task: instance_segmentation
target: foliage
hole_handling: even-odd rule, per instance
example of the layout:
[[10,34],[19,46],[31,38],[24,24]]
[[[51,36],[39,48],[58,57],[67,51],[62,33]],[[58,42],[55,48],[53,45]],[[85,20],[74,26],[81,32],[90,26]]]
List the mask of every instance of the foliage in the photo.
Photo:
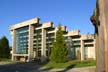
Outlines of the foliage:
[[61,63],[66,62],[67,58],[67,48],[66,43],[63,36],[63,32],[61,26],[60,24],[56,33],[55,43],[54,41],[53,46],[50,57],[50,61],[58,63]]
[[0,58],[9,58],[10,53],[9,42],[8,44],[8,40],[5,36],[1,38],[0,41]]

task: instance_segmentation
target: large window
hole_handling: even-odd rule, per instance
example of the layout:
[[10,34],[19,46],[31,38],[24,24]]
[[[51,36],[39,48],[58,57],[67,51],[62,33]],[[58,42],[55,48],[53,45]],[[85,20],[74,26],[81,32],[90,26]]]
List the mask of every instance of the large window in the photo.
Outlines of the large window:
[[19,54],[27,54],[28,52],[28,26],[24,27],[21,28],[17,29],[16,30],[16,53]]
[[74,44],[72,45],[80,45],[80,40],[75,41],[71,42]]

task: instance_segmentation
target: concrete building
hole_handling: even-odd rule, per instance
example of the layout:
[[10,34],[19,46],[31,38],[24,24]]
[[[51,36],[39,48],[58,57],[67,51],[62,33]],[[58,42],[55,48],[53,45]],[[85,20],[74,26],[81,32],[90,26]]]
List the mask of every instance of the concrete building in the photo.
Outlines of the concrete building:
[[[41,24],[39,18],[33,18],[35,19],[28,20],[21,23],[16,24],[14,25],[9,28],[11,32],[12,38],[12,60],[19,61],[31,61],[37,58],[42,60],[40,61],[45,61],[45,60],[50,57],[49,56],[51,52],[52,44],[56,36],[56,31],[59,29],[54,27],[53,22],[49,22]],[[82,60],[90,58],[95,59],[95,39],[93,34],[81,35],[80,36],[80,32],[79,30],[75,30],[71,31],[68,32],[66,26],[62,26],[62,29],[64,33],[65,41],[67,42],[68,48],[68,54],[69,58],[74,58],[72,59],[80,58]]]

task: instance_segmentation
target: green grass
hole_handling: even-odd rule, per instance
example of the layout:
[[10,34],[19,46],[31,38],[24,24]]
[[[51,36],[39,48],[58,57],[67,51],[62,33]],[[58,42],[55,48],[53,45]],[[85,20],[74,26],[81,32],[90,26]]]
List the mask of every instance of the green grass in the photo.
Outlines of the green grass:
[[11,62],[11,59],[4,58],[0,58],[0,62]]
[[43,64],[43,66],[47,67],[58,68],[71,68],[69,67],[74,68],[82,67],[95,66],[96,65],[96,61],[94,60],[87,60],[83,61],[75,60],[71,60],[73,61],[69,61],[64,63],[60,63],[48,62],[47,64]]
[[71,65],[70,62],[60,63],[48,62],[49,63],[42,65],[46,67],[59,68],[63,68],[67,67]]
[[96,65],[96,61],[92,60],[86,60],[84,61],[83,61],[76,63],[75,68],[82,67],[95,66]]

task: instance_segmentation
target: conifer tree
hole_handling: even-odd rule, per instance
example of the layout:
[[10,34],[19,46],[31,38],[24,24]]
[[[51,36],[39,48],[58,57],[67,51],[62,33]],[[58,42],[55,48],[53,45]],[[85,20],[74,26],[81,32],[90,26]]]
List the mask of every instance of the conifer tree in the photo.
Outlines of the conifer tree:
[[8,44],[8,40],[5,36],[1,38],[0,41],[0,58],[9,58],[10,53],[9,42]]
[[56,33],[55,43],[54,41],[53,46],[50,57],[50,60],[57,63],[61,63],[66,62],[67,58],[67,48],[65,40],[63,36],[63,32],[61,26],[60,24]]

